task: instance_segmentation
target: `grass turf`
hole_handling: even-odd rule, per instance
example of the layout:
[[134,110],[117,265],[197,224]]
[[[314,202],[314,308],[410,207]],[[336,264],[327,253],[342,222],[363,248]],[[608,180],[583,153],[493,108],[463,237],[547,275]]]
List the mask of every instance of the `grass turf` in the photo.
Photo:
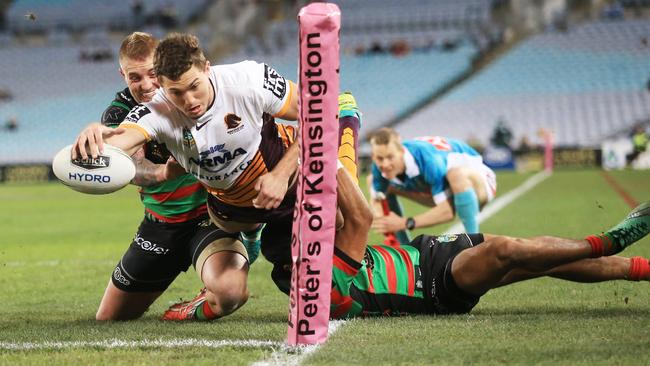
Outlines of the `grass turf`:
[[[248,339],[282,341],[286,334],[287,297],[276,290],[270,279],[271,266],[261,258],[251,269],[249,302],[234,314],[213,323],[163,323],[157,319],[170,303],[193,296],[201,285],[193,270],[181,275],[140,320],[129,322],[97,323],[93,318],[112,269],[126,248],[141,219],[142,211],[135,189],[131,187],[110,196],[89,196],[74,192],[58,184],[39,185],[0,185],[0,296],[2,303],[0,322],[0,343],[33,343],[74,341],[203,339],[208,340],[241,340]],[[649,363],[650,359],[650,309],[647,283],[614,282],[588,285],[541,278],[488,292],[470,315],[442,317],[415,317],[355,320],[344,325],[325,346],[306,360],[305,364],[323,365],[346,364],[372,365],[385,364],[598,364]],[[559,171],[482,225],[482,231],[521,236],[544,234],[579,237],[606,229],[620,220],[628,210],[624,201],[610,188],[597,171]],[[270,356],[273,347],[229,347],[220,348],[188,347],[167,349],[160,347],[119,348],[87,347],[14,351],[0,348],[0,364],[160,364],[215,364],[244,365]],[[637,202],[650,197],[650,172],[623,171],[611,174]],[[527,176],[502,172],[499,176],[499,194],[504,193],[521,183]],[[622,254],[650,256],[650,239],[646,239]],[[417,231],[431,233],[444,230],[449,224],[431,229]],[[406,210],[410,215],[423,209],[407,204]],[[370,242],[379,242],[382,238],[373,234]]]

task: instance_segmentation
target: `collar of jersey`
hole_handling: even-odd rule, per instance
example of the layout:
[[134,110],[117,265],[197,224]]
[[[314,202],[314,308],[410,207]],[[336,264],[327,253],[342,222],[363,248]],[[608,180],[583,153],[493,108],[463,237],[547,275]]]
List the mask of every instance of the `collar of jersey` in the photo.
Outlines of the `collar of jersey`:
[[[403,158],[405,165],[405,173],[407,177],[412,178],[417,176],[421,173],[416,163],[415,159],[408,149],[404,146],[404,153]],[[399,184],[404,183],[398,178],[396,177],[391,180]]]

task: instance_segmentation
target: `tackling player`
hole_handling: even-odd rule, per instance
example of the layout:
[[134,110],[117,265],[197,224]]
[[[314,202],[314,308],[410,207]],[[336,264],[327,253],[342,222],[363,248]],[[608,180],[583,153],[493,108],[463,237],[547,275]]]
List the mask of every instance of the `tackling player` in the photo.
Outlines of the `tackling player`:
[[[474,149],[462,141],[434,136],[419,138],[402,142],[400,136],[391,128],[381,128],[370,139],[372,150],[372,166],[371,203],[376,216],[371,227],[381,233],[396,232],[401,230],[427,227],[453,220],[456,212],[464,225],[466,233],[477,233],[479,229],[478,218],[479,208],[494,198],[496,191],[496,177],[493,171],[483,163],[482,158]],[[414,217],[402,217],[391,211],[386,217],[382,213],[381,198],[387,194],[393,194],[403,196],[425,205],[433,207],[427,211]]]
[[[97,156],[105,140],[131,154],[148,141],[155,140],[164,143],[185,170],[197,178],[208,190],[208,212],[213,222],[226,231],[234,233],[258,228],[260,223],[268,223],[262,234],[262,251],[265,257],[274,264],[272,278],[281,290],[288,293],[290,277],[290,242],[293,210],[295,202],[295,176],[298,155],[294,127],[275,123],[274,116],[289,120],[297,119],[297,94],[295,86],[267,65],[249,61],[228,65],[211,66],[202,53],[196,37],[184,34],[172,34],[158,45],[154,59],[154,69],[162,88],[150,102],[139,105],[131,111],[119,128],[111,129],[94,123],[83,130],[76,141],[73,157]],[[240,242],[212,247],[208,254],[226,255],[230,259],[223,264],[239,266],[245,263],[248,253]],[[192,301],[175,305],[168,312],[168,318],[189,319],[196,305],[205,299],[205,291]],[[247,297],[246,285],[247,271],[232,270],[238,279],[233,282],[233,298],[240,297],[239,307]],[[342,103],[345,108],[356,109],[355,103]],[[213,292],[207,285],[207,296]]]
[[[197,264],[202,252],[212,246],[214,242],[233,241],[232,235],[226,234],[210,223],[206,207],[206,191],[192,175],[186,173],[174,160],[165,145],[153,140],[146,144],[133,155],[136,166],[136,176],[132,183],[141,186],[140,193],[146,213],[130,246],[114,270],[101,302],[96,316],[96,320],[126,320],[140,317],[173,281],[181,271],[186,271],[190,264]],[[157,40],[147,33],[135,32],[124,39],[119,51],[120,72],[128,87],[118,93],[102,116],[102,125],[115,129],[138,103],[150,102],[159,86],[153,67],[153,58]],[[213,299],[211,308],[206,301],[195,312],[197,317],[207,317],[213,313],[223,317],[233,306],[224,295]],[[216,257],[204,263],[201,277],[207,280],[219,277],[221,269],[213,264]],[[201,274],[202,268],[197,266],[197,272]],[[211,284],[213,291],[217,285]]]
[[384,245],[366,245],[373,217],[366,200],[346,169],[339,169],[337,174],[338,188],[338,204],[344,220],[343,227],[336,232],[330,317],[335,318],[376,315],[431,314],[467,314],[489,290],[523,280],[545,276],[549,276],[576,282],[597,282],[615,280],[650,281],[650,265],[648,259],[640,257],[627,258],[614,255],[650,233],[650,201],[639,205],[620,223],[602,234],[589,236],[582,240],[576,240],[545,236],[526,239],[484,234],[465,234],[436,236],[420,235],[407,245],[396,248]]

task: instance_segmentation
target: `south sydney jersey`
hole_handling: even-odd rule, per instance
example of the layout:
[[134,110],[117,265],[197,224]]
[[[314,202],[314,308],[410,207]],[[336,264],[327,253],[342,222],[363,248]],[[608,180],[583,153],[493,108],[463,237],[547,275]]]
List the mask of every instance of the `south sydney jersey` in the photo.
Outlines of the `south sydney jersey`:
[[[172,104],[161,88],[151,101],[134,107],[120,126],[139,130],[148,141],[154,139],[165,144],[183,168],[198,179],[210,192],[216,195],[237,185],[250,184],[239,178],[256,177],[260,174],[252,174],[251,170],[260,170],[259,164],[264,165],[259,150],[262,139],[263,116],[283,115],[291,104],[293,84],[267,65],[251,61],[245,61],[235,64],[212,66],[210,70],[209,78],[215,93],[214,101],[203,116],[197,119],[192,119],[186,116]],[[279,133],[288,129],[278,128]]]

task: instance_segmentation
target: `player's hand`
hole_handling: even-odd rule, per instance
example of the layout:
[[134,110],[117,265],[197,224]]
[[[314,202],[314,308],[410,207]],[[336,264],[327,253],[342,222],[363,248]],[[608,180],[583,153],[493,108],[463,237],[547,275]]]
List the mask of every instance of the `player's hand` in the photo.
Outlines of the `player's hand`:
[[101,153],[103,152],[104,144],[104,138],[124,133],[124,128],[116,128],[114,129],[103,125],[99,123],[92,123],[80,132],[72,148],[72,159],[77,159],[79,156],[83,159],[87,159],[90,154],[94,159]]
[[405,223],[406,219],[398,215],[391,211],[388,215],[374,218],[371,228],[381,234],[392,232],[400,231],[405,229]]
[[288,181],[287,177],[277,177],[272,171],[258,178],[255,184],[255,188],[258,192],[258,194],[252,202],[255,208],[271,210],[270,209],[278,208],[284,197],[288,188]]
[[162,176],[164,181],[171,180],[187,173],[185,170],[177,161],[174,157],[170,156],[164,166]]

